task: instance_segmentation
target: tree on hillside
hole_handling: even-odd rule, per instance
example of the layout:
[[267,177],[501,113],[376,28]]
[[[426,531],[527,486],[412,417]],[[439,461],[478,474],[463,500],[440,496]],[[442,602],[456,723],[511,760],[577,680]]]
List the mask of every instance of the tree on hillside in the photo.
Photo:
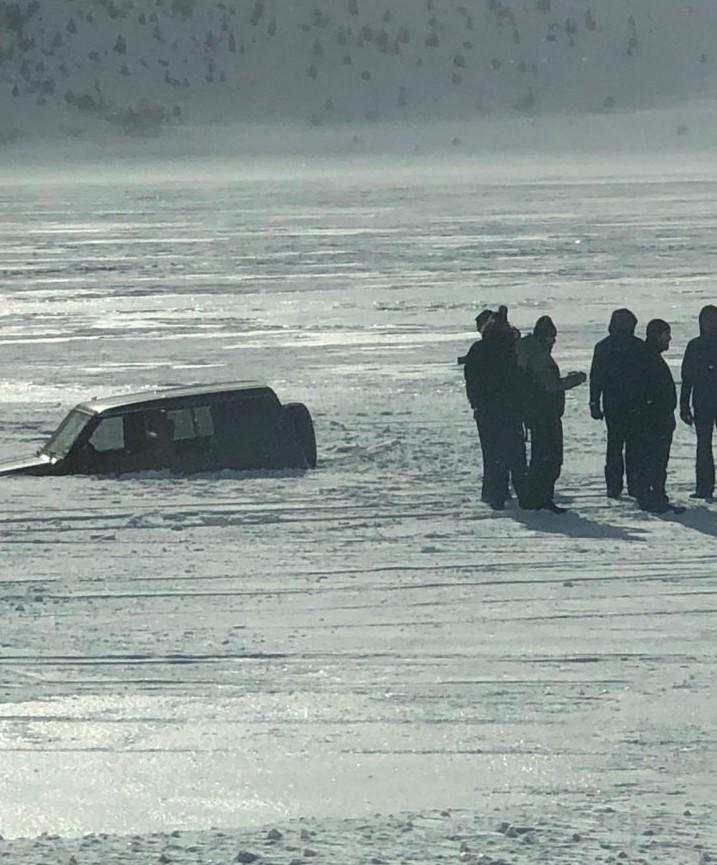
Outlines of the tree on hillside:
[[265,12],[265,7],[264,0],[255,0],[253,9],[250,18],[250,23],[254,26],[258,25]]
[[192,16],[195,4],[195,0],[172,0],[171,10],[174,15],[179,15],[186,20]]

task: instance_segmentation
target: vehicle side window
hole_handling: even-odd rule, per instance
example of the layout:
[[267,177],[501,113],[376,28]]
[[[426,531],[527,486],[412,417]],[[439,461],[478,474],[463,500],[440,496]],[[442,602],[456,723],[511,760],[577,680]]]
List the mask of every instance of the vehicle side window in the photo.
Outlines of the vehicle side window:
[[173,426],[173,433],[172,437],[174,441],[179,441],[194,438],[195,434],[193,419],[191,409],[187,408],[167,412],[167,418]]
[[201,406],[194,409],[194,418],[196,430],[196,434],[201,437],[210,437],[214,435],[214,429],[211,412],[209,406]]
[[213,436],[214,430],[210,409],[206,406],[182,409],[167,412],[167,418],[173,425],[173,441],[179,441],[200,438],[209,438]]
[[123,421],[122,417],[108,417],[100,421],[100,422],[88,441],[97,452],[117,451],[125,449]]

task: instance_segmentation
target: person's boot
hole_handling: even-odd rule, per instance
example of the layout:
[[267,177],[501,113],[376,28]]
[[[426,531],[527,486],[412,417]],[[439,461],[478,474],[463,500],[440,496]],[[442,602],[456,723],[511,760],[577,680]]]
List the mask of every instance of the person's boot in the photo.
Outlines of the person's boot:
[[660,500],[644,503],[640,503],[640,507],[647,512],[658,515],[662,515],[668,513],[679,515],[685,513],[686,509],[684,507],[670,503],[668,499],[660,499]]
[[551,501],[541,506],[540,510],[546,510],[554,514],[558,515],[567,513],[568,509],[557,505],[555,502]]

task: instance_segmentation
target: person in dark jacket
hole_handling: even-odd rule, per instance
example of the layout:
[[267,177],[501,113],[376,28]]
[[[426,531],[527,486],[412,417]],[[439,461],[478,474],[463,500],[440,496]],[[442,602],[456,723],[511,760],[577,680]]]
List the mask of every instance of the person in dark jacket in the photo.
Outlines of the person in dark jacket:
[[671,329],[668,323],[660,319],[654,319],[647,324],[645,343],[646,347],[643,374],[644,402],[640,414],[640,446],[642,453],[643,469],[639,480],[640,486],[638,500],[641,509],[654,513],[683,513],[685,509],[670,503],[665,489],[667,469],[675,426],[676,390],[671,370],[661,355],[670,347]]
[[[486,325],[495,314],[495,311],[485,308],[475,318],[476,329],[481,336]],[[480,340],[474,343],[468,353],[457,358],[457,364],[464,366],[466,363],[471,351],[477,346]]]
[[[474,366],[479,358],[478,348],[481,341],[480,339],[474,342],[466,355],[459,356],[457,360],[458,364],[464,366],[464,375],[466,383],[466,393],[472,408],[475,410],[471,396],[471,386],[469,382],[469,368],[471,378],[474,378],[476,374]],[[476,329],[482,338],[483,331],[486,325],[495,314],[494,310],[484,308],[475,318]],[[488,497],[484,470],[482,484],[481,499],[484,503],[488,501]],[[481,447],[482,464],[485,468],[486,461],[486,457],[483,445],[483,441],[479,433],[479,439]]]
[[717,418],[717,307],[708,304],[701,311],[699,317],[700,335],[689,342],[684,355],[681,374],[682,382],[680,397],[680,417],[686,424],[695,426],[697,437],[696,468],[696,489],[692,497],[712,501],[715,485],[715,471],[712,444],[713,432]]
[[583,372],[572,372],[561,378],[559,368],[551,353],[557,337],[557,330],[550,316],[542,316],[536,323],[532,334],[520,340],[517,347],[518,364],[525,372],[526,389],[524,400],[525,421],[530,432],[531,446],[524,504],[529,509],[545,509],[557,514],[564,513],[566,509],[554,504],[554,485],[560,475],[563,461],[563,434],[562,421],[565,405],[565,392],[585,382],[587,377]]
[[501,307],[484,326],[481,340],[473,345],[466,358],[464,371],[468,398],[474,413],[482,448],[484,469],[482,499],[495,510],[502,510],[509,495],[509,477],[518,496],[522,499],[526,467],[525,446],[521,407],[521,376],[515,351],[515,332],[507,320],[507,308]]
[[623,489],[623,477],[627,477],[628,494],[636,497],[639,490],[640,452],[636,446],[639,433],[639,414],[641,394],[641,371],[644,360],[645,343],[633,334],[637,323],[635,315],[627,308],[614,310],[609,325],[609,335],[595,346],[590,373],[590,414],[596,420],[605,419],[607,430],[607,448],[605,468],[605,476],[608,498],[619,498]]

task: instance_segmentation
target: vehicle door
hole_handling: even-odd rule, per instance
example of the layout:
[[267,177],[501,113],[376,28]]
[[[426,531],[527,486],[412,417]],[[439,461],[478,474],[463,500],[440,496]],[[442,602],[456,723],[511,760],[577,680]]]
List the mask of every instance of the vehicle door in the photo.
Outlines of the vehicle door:
[[171,445],[163,412],[133,410],[100,417],[88,431],[88,435],[78,445],[74,460],[79,472],[89,474],[119,474],[149,470],[159,470],[171,467]]
[[166,418],[172,434],[172,465],[175,470],[188,473],[207,470],[217,467],[217,457],[214,446],[214,426],[210,409],[207,404],[189,404],[166,410]]
[[84,474],[113,474],[129,470],[126,466],[127,455],[124,418],[120,415],[98,417],[89,424],[84,434],[79,438],[70,455],[68,461],[73,467],[73,471]]

